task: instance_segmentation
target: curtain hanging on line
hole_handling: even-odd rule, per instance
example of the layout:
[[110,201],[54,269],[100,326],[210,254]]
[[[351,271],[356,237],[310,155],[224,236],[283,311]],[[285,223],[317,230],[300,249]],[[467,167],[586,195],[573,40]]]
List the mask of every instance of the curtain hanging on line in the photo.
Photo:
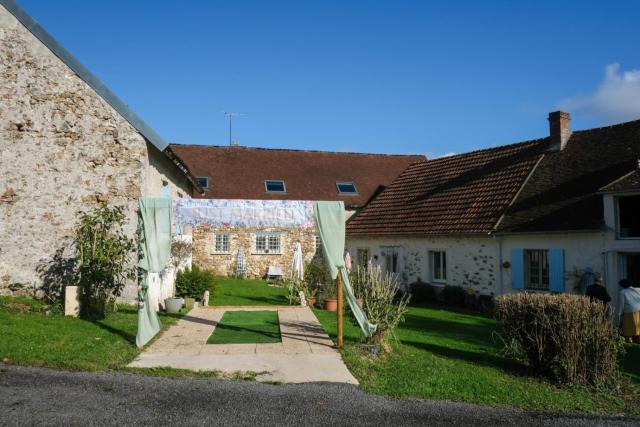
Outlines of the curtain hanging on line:
[[154,308],[150,302],[148,273],[160,273],[165,267],[169,259],[171,246],[171,212],[172,208],[171,199],[165,198],[140,198],[139,203],[138,223],[139,233],[140,257],[138,265],[141,275],[138,299],[139,304],[138,319],[138,326],[136,338],[136,345],[141,348],[158,333],[161,327],[160,321]]
[[370,337],[375,331],[377,326],[370,323],[361,307],[358,305],[350,283],[343,256],[345,247],[345,211],[343,201],[337,202],[317,202],[314,207],[315,218],[317,230],[322,242],[323,253],[330,270],[332,279],[336,279],[338,274],[342,275],[342,279],[344,293],[352,311],[365,336]]

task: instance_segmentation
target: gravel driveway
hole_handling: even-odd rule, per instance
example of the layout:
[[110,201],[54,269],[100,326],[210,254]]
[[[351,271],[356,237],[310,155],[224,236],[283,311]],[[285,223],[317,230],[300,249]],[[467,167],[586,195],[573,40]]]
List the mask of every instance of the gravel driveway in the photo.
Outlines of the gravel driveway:
[[638,420],[619,418],[602,419],[561,417],[536,413],[528,413],[511,409],[486,407],[443,401],[413,400],[396,400],[368,395],[352,385],[328,383],[313,383],[289,385],[272,385],[255,382],[203,379],[166,379],[119,373],[78,373],[0,365],[0,425],[158,425],[170,423],[177,425],[423,425],[435,426],[444,425],[474,426],[485,425],[638,425]]

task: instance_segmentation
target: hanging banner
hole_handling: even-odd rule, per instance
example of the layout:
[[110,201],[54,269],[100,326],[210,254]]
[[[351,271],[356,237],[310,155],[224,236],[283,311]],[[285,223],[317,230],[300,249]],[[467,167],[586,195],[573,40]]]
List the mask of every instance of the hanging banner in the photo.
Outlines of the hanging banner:
[[173,205],[175,224],[178,234],[182,231],[185,225],[198,226],[207,225],[213,227],[287,227],[310,228],[315,227],[315,219],[313,209],[315,201],[271,200],[243,200],[221,199],[173,199]]

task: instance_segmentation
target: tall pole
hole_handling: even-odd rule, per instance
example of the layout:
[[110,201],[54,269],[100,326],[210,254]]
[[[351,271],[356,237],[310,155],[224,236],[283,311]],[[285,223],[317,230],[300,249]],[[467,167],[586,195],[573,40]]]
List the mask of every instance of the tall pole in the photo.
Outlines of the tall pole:
[[342,272],[339,270],[337,278],[337,347],[343,347],[343,293],[342,276]]

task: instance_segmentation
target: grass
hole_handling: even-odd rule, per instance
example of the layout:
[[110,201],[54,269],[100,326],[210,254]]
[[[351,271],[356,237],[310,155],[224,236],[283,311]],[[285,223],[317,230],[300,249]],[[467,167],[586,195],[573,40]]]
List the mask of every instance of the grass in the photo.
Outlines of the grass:
[[[55,312],[48,314],[39,312],[43,307],[42,302],[22,297],[0,297],[0,361],[5,363],[75,370],[97,371],[122,369],[139,354],[135,341],[137,326],[137,307],[120,305],[117,312],[111,313],[103,320],[87,321],[79,318],[67,317]],[[159,314],[165,328],[177,321],[183,314]]]
[[281,342],[278,314],[276,310],[265,310],[261,311],[228,311],[224,313],[222,318],[207,341],[208,344],[215,344],[268,343],[276,343]]
[[284,285],[280,286],[274,285],[269,286],[268,282],[261,280],[252,280],[221,277],[217,277],[215,281],[216,287],[214,297],[210,299],[209,305],[216,306],[249,306],[272,305],[288,305],[288,288]]
[[[398,330],[399,343],[394,344],[394,353],[373,358],[363,344],[359,328],[348,320],[345,325],[345,346],[341,351],[345,362],[365,391],[398,398],[417,398],[444,399],[490,405],[505,405],[526,409],[559,412],[576,412],[600,415],[623,414],[640,415],[640,346],[631,345],[623,363],[624,389],[616,395],[608,392],[597,392],[583,388],[562,387],[528,376],[525,366],[501,356],[499,343],[493,332],[497,326],[492,319],[476,313],[437,307],[410,307],[405,322]],[[316,315],[329,334],[335,339],[336,327],[336,314],[314,309]]]

